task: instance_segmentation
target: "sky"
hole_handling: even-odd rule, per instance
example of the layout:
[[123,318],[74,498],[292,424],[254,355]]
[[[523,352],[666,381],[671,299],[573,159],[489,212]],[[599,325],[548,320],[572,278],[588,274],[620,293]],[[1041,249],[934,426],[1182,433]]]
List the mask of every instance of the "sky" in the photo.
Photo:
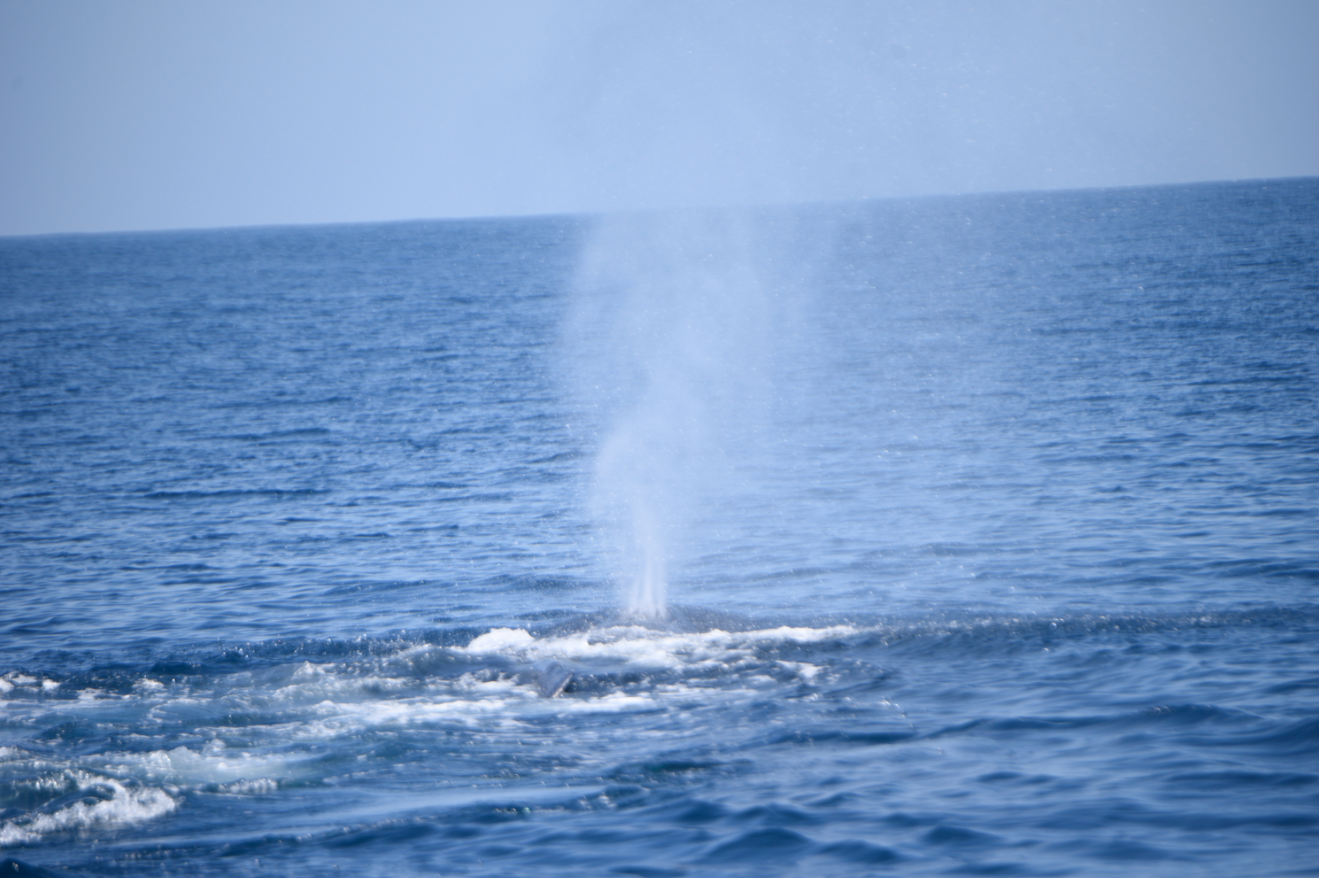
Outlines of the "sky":
[[0,235],[593,212],[691,205],[753,204],[1319,175],[1319,3],[1314,0],[1168,0],[848,2],[841,0],[484,0],[480,3],[304,0],[0,0]]

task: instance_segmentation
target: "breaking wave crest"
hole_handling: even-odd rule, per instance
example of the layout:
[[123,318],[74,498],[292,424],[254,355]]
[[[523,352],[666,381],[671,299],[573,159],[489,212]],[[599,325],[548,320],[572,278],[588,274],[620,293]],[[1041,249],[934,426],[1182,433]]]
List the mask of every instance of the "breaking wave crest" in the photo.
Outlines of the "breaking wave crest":
[[143,823],[172,812],[178,807],[178,802],[162,789],[137,785],[75,769],[67,769],[39,779],[27,785],[33,793],[56,793],[54,801],[34,811],[0,823],[0,848],[35,843],[49,836],[68,833],[75,835],[91,830],[114,828]]

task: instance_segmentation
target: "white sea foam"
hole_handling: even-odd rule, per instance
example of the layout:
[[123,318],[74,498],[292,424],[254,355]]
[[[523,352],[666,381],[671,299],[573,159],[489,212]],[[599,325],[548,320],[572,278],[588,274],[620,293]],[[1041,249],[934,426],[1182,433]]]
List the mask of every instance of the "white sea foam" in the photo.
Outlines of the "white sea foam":
[[31,814],[0,823],[0,847],[33,843],[52,833],[73,832],[102,827],[106,828],[143,823],[173,811],[179,803],[163,790],[152,787],[131,787],[117,780],[80,771],[66,771],[61,778],[49,780],[66,784],[72,782],[76,789],[110,793],[108,798],[88,797],[52,812]]
[[[531,681],[518,676],[502,675],[490,678],[478,673],[467,673],[453,679],[429,681],[425,694],[406,697],[379,697],[382,686],[403,686],[407,680],[326,673],[317,675],[310,687],[332,694],[317,703],[306,705],[301,711],[302,719],[280,726],[265,726],[264,731],[287,741],[318,741],[359,734],[365,729],[394,726],[403,728],[430,725],[456,725],[468,728],[516,728],[532,717],[567,714],[612,713],[651,710],[692,697],[708,698],[708,691],[697,686],[667,685],[648,691],[613,691],[568,699],[544,699]],[[540,644],[525,631],[499,628],[477,646],[477,654],[507,653],[510,646],[533,650],[534,655],[559,649],[562,644]],[[302,700],[308,693],[293,694],[291,685],[279,691]],[[365,692],[374,692],[374,697],[361,697]],[[433,649],[421,646],[411,651]]]
[[[547,715],[617,713],[656,709],[661,703],[657,693],[630,693],[615,691],[592,697],[554,700],[542,698],[533,686],[509,681],[500,681],[496,684],[480,684],[466,689],[466,696],[443,699],[423,698],[392,699],[347,703],[326,702],[317,706],[318,719],[288,731],[292,740],[318,740],[359,734],[366,728],[423,726],[431,724],[457,725],[469,728],[519,728],[530,718]],[[668,701],[678,694],[674,689],[663,700]]]
[[264,756],[242,751],[229,751],[216,741],[201,753],[185,747],[139,753],[114,754],[106,758],[107,767],[119,772],[127,773],[154,781],[190,786],[276,779],[291,776],[292,772],[289,761],[280,757]]
[[497,628],[477,637],[464,650],[473,653],[497,653],[525,647],[535,642],[533,636],[524,629]]
[[[0,823],[0,846],[31,844],[55,836],[152,821],[178,808],[180,791],[193,790],[213,795],[258,796],[276,794],[285,782],[316,770],[298,748],[360,736],[374,729],[466,729],[481,733],[521,735],[528,730],[543,730],[546,719],[666,711],[693,703],[754,697],[783,684],[785,677],[811,682],[821,670],[813,664],[776,658],[775,646],[833,640],[858,634],[853,626],[768,628],[746,631],[671,632],[623,623],[566,635],[538,636],[523,628],[492,628],[458,649],[422,644],[364,664],[353,662],[291,665],[275,684],[229,677],[220,691],[195,691],[143,678],[131,694],[113,697],[117,705],[136,701],[151,720],[197,712],[212,713],[220,703],[227,709],[268,711],[271,719],[243,730],[244,746],[232,746],[233,729],[197,725],[195,730],[215,736],[209,744],[101,754],[56,763],[12,747],[0,749],[0,762],[22,767],[26,786],[48,805]],[[565,698],[543,699],[536,688],[530,667],[546,658],[560,659],[594,682]],[[108,699],[102,691],[88,689],[61,703],[61,709],[97,710]],[[451,667],[455,653],[472,659],[472,670],[459,676],[426,673],[429,666]],[[5,679],[11,690],[52,686],[42,678],[13,674]],[[609,687],[608,680],[625,671],[630,682]],[[29,707],[38,712],[50,709],[41,699]]]
[[462,651],[472,654],[497,654],[530,663],[547,658],[584,662],[610,662],[638,668],[663,669],[718,665],[735,667],[750,659],[757,647],[783,643],[811,643],[836,639],[857,634],[859,629],[846,625],[821,628],[787,627],[737,632],[729,632],[718,629],[697,633],[678,633],[660,632],[640,626],[614,626],[566,636],[537,638],[524,629],[497,628],[477,637]]
[[[221,691],[184,690],[145,678],[116,704],[137,700],[149,722],[200,712],[197,730],[214,737],[210,744],[107,753],[61,765],[25,766],[33,774],[88,769],[122,779],[109,804],[89,803],[58,818],[50,814],[7,822],[4,836],[14,843],[54,829],[57,821],[103,821],[120,812],[128,816],[167,804],[148,790],[159,787],[164,797],[180,788],[241,795],[270,793],[284,782],[314,771],[294,748],[345,739],[378,728],[444,728],[512,732],[554,716],[602,715],[669,710],[690,702],[758,697],[789,679],[812,682],[822,670],[811,663],[777,658],[775,647],[841,639],[859,633],[853,626],[763,628],[747,631],[672,632],[623,623],[570,634],[538,636],[526,629],[501,627],[484,632],[463,648],[417,645],[372,661],[291,664],[274,685],[228,677]],[[562,698],[543,699],[535,685],[532,665],[549,657],[566,663],[590,684]],[[213,726],[207,719],[221,703],[228,710],[268,714],[268,719],[246,728],[234,744],[234,729]],[[426,673],[429,666],[451,668],[455,653],[473,659],[471,670],[458,676]],[[100,710],[101,697],[61,702],[62,709]],[[618,674],[630,675],[628,683],[608,684]],[[0,758],[21,758],[19,751],[3,751]],[[47,711],[50,706],[34,702],[32,710]],[[21,685],[40,684],[37,677]]]

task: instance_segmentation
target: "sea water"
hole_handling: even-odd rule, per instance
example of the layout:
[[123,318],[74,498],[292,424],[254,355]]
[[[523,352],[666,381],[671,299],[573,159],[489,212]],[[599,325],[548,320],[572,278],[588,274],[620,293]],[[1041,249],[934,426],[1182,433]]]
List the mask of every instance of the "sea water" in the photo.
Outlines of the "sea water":
[[[1312,872],[1319,854],[1319,180],[884,201],[683,217],[573,217],[0,239],[0,858],[5,873],[45,875],[934,875],[1279,875]],[[663,593],[629,613],[629,542],[648,545]],[[534,668],[553,659],[575,674],[561,696],[543,697]]]

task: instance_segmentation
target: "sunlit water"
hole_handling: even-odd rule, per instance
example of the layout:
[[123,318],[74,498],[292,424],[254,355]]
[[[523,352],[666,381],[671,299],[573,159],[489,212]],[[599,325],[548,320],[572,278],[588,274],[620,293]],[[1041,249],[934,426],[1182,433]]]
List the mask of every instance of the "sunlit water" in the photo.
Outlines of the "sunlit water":
[[[15,874],[702,875],[1284,875],[1312,870],[1319,857],[1319,180],[956,198],[768,212],[738,219],[748,244],[717,271],[734,316],[772,311],[758,332],[733,337],[715,371],[683,373],[708,435],[666,460],[671,476],[666,619],[645,621],[620,612],[617,560],[596,503],[600,453],[632,411],[588,381],[597,360],[578,323],[582,254],[600,245],[593,219],[539,219],[0,240],[3,496],[0,547],[0,861]],[[542,697],[533,667],[552,658],[576,674],[561,697]],[[699,306],[665,319],[704,320]]]

